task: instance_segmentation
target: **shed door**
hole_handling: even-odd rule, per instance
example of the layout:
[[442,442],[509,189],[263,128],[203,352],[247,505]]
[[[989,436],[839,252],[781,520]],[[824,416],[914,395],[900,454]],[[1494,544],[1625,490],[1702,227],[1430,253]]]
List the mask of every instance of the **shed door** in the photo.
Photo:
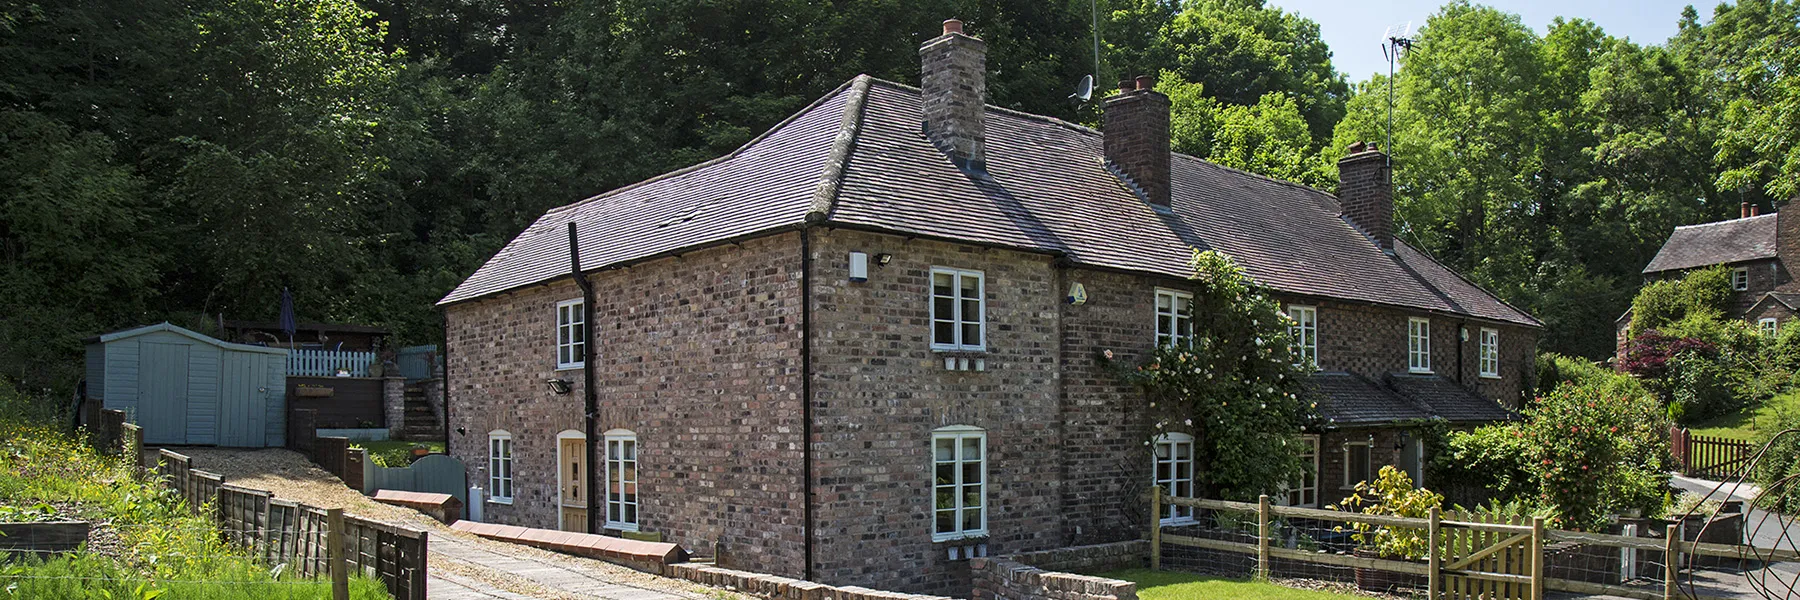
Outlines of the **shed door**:
[[233,447],[264,447],[265,431],[263,421],[269,393],[267,378],[270,355],[246,352],[226,352],[221,367],[219,445]]
[[140,359],[138,418],[144,427],[145,442],[149,444],[183,444],[187,442],[186,433],[189,375],[189,345],[142,342]]

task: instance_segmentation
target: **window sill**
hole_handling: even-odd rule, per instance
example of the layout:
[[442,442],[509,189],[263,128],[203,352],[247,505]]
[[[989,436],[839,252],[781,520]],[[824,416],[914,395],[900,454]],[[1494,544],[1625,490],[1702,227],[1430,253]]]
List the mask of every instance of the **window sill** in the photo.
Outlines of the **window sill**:
[[506,505],[512,506],[513,502],[512,498],[498,498],[490,497],[486,499],[487,504]]
[[984,356],[988,353],[988,349],[984,347],[978,348],[946,347],[932,346],[931,351],[938,354],[945,354],[974,357],[975,356]]
[[603,525],[603,529],[615,530],[623,532],[639,532],[640,528],[639,524],[633,524],[610,522],[608,522]]
[[1482,379],[1497,380],[1501,380],[1502,376],[1498,374],[1490,374],[1484,373],[1479,376]]
[[1195,518],[1179,518],[1177,519],[1168,519],[1159,521],[1159,525],[1166,527],[1176,527],[1194,525],[1199,523]]
[[978,532],[969,532],[954,534],[933,534],[933,544],[948,543],[981,542],[986,542],[988,538],[988,534],[985,530]]
[[1435,372],[1428,368],[1425,369],[1409,368],[1408,371],[1409,374],[1415,374],[1430,375]]
[[559,372],[581,370],[586,366],[580,362],[576,364],[564,365],[559,365],[555,367],[554,371]]

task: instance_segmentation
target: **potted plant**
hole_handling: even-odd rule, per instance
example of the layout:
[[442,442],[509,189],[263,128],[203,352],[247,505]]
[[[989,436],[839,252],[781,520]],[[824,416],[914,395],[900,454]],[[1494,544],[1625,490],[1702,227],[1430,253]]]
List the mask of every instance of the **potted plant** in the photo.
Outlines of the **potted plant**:
[[[1425,519],[1431,508],[1441,506],[1444,496],[1426,489],[1414,487],[1408,473],[1389,465],[1382,467],[1374,481],[1358,482],[1353,494],[1330,509],[1370,515]],[[1353,522],[1348,525],[1352,531],[1351,538],[1356,544],[1353,554],[1359,557],[1420,562],[1427,558],[1429,551],[1427,533],[1424,529],[1402,528]],[[1426,585],[1426,578],[1422,576],[1370,568],[1355,568],[1355,579],[1360,589],[1383,592],[1402,587],[1420,588]],[[1335,529],[1341,532],[1345,527],[1340,526]]]

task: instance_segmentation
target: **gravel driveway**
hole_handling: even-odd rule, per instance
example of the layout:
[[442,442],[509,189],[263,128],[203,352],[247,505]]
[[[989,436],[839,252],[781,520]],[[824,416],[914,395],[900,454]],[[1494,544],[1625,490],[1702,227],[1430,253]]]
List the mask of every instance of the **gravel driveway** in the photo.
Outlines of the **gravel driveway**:
[[479,599],[532,599],[553,600],[599,598],[619,600],[730,600],[738,596],[689,582],[651,575],[601,561],[548,552],[534,548],[488,540],[455,531],[416,511],[378,503],[347,487],[338,478],[317,467],[299,453],[281,449],[238,449],[199,447],[171,448],[192,458],[195,468],[221,474],[228,483],[272,492],[276,497],[324,508],[342,508],[349,514],[426,531],[429,535],[430,598],[452,600]]

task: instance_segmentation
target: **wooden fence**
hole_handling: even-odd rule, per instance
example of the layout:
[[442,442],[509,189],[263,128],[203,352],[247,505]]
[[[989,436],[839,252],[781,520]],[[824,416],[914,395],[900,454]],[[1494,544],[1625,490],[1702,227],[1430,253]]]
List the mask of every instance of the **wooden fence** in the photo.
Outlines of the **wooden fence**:
[[1671,428],[1672,450],[1684,473],[1690,476],[1718,480],[1733,479],[1748,465],[1757,451],[1757,447],[1749,443],[1720,437],[1697,435],[1684,428]]
[[329,377],[336,376],[341,368],[352,377],[369,377],[369,367],[376,359],[375,353],[367,351],[337,351],[294,349],[289,351],[287,362],[287,374],[291,376],[306,376]]
[[[155,471],[165,484],[184,498],[194,514],[211,514],[217,521],[223,540],[271,564],[286,564],[302,577],[332,576],[351,567],[383,582],[391,595],[398,600],[425,600],[426,593],[428,533],[345,515],[338,510],[327,510],[273,498],[269,492],[223,483],[222,476],[193,468],[189,457],[162,449]],[[340,558],[345,569],[333,569],[334,557]]]
[[[1735,545],[1682,541],[1676,525],[1668,525],[1660,539],[1546,529],[1540,517],[1528,523],[1452,514],[1447,518],[1434,507],[1427,518],[1420,519],[1271,505],[1266,495],[1257,503],[1169,497],[1159,488],[1152,488],[1150,515],[1162,515],[1165,505],[1192,507],[1197,517],[1211,510],[1219,530],[1206,531],[1210,522],[1204,518],[1185,526],[1201,532],[1164,533],[1162,522],[1150,526],[1151,567],[1161,569],[1166,545],[1255,557],[1255,576],[1266,578],[1280,561],[1348,568],[1391,576],[1421,578],[1429,598],[1453,600],[1489,599],[1542,600],[1547,590],[1648,600],[1672,600],[1677,597],[1704,600],[1717,597],[1678,588],[1681,561],[1696,556],[1719,557],[1744,561],[1798,560],[1800,552]],[[1426,558],[1417,561],[1365,556],[1326,546],[1298,547],[1282,529],[1293,529],[1307,523],[1315,531],[1349,531],[1358,524],[1397,534],[1419,534],[1424,540]],[[1546,563],[1547,556],[1570,553],[1619,561],[1627,554],[1660,564],[1660,586],[1627,585],[1617,573],[1600,573],[1601,577],[1585,577]]]

